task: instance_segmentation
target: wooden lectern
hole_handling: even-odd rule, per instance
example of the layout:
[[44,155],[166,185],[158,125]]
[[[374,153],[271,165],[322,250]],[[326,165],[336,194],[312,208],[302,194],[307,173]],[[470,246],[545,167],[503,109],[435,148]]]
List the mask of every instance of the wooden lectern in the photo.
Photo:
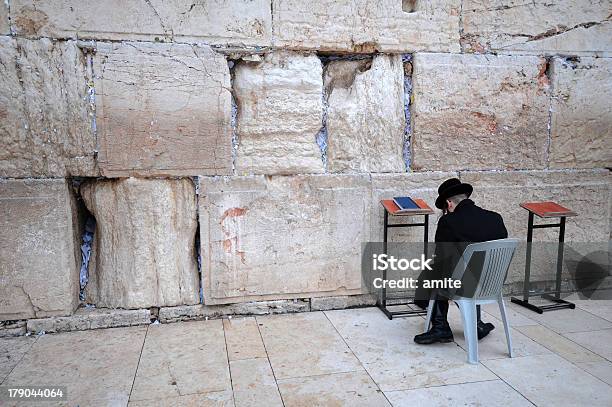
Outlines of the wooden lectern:
[[[561,279],[564,249],[565,222],[567,217],[578,216],[575,212],[560,205],[554,202],[548,201],[545,202],[533,202],[520,204],[520,206],[529,212],[528,218],[527,241],[525,271],[523,297],[522,299],[512,297],[511,302],[515,303],[541,314],[545,311],[568,308],[574,309],[576,305],[560,298],[561,286]],[[559,227],[559,240],[556,269],[555,290],[547,292],[530,294],[530,278],[532,247],[533,230],[539,228],[556,228]],[[540,218],[560,218],[559,223],[553,223],[534,225],[534,214]],[[554,303],[545,305],[536,305],[529,302],[530,296],[540,296]]]

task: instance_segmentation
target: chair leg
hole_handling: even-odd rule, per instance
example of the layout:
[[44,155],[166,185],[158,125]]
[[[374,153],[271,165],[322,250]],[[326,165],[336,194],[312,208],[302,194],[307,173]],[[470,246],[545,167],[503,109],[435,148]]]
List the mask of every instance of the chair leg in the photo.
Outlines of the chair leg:
[[476,306],[474,301],[466,300],[457,301],[461,312],[463,323],[465,341],[468,348],[468,362],[471,364],[478,364],[478,342],[477,333]]
[[506,311],[505,305],[503,300],[503,296],[500,294],[498,301],[500,312],[504,326],[507,343],[509,355],[509,357],[513,358],[512,344],[509,324]]
[[430,299],[429,304],[427,310],[427,314],[425,324],[425,331],[426,333],[429,329],[431,321],[433,310],[434,303],[434,299]]

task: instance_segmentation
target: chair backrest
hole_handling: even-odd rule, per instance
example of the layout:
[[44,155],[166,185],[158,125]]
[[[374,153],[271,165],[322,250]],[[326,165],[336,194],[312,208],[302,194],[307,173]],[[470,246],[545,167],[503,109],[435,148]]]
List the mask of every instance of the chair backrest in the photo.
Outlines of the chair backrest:
[[484,252],[484,259],[481,273],[475,289],[474,294],[471,298],[475,299],[490,298],[498,296],[501,292],[507,275],[510,264],[519,241],[519,239],[508,238],[471,244],[466,247],[460,260],[457,264],[453,273],[452,278],[456,280],[463,280],[466,269],[474,253],[479,252]]

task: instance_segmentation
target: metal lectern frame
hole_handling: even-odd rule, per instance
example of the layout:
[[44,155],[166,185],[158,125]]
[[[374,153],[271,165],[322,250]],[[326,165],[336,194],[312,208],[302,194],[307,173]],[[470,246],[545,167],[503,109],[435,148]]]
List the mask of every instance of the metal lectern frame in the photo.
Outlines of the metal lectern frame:
[[[530,209],[522,205],[521,206],[529,211],[527,235],[527,239],[525,271],[523,294],[522,299],[515,297],[511,297],[511,302],[520,305],[540,314],[546,311],[561,309],[575,309],[575,304],[560,298],[562,272],[564,252],[564,244],[566,217],[571,216],[576,216],[576,214],[570,211],[562,215],[557,215],[543,216],[538,213],[538,217],[553,218],[560,218],[559,223],[553,223],[534,225],[534,217],[535,213]],[[530,278],[532,251],[533,229],[559,228],[559,233],[557,255],[555,286],[554,291],[530,293]],[[552,304],[538,305],[529,302],[529,297],[541,297],[552,302]]]
[[[430,209],[431,213],[404,213],[396,215],[392,214],[394,216],[424,216],[424,221],[420,223],[407,223],[389,224],[389,212],[383,204],[384,212],[383,237],[383,245],[384,253],[387,254],[388,232],[388,228],[417,227],[424,227],[424,253],[426,258],[428,254],[428,237],[429,215],[434,212]],[[421,315],[425,315],[428,310],[416,310],[392,311],[387,308],[387,297],[386,288],[384,285],[381,289],[380,297],[377,302],[378,307],[391,321],[395,315],[395,317],[402,317]],[[388,304],[391,306],[409,305],[414,304],[414,298],[398,298],[396,299],[403,302]],[[387,270],[386,269],[382,271],[382,276],[383,280],[386,280],[387,274]]]

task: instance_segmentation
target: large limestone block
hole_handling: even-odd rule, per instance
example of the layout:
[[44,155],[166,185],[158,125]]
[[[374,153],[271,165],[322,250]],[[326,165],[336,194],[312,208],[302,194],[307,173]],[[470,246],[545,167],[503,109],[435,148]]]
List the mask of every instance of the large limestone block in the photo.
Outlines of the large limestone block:
[[86,57],[77,46],[75,41],[55,42],[48,39],[30,40],[0,36],[0,176],[11,177],[97,176],[94,157],[96,143],[92,125],[93,120],[88,93],[88,81]]
[[[518,238],[525,242],[527,233],[528,212],[518,205],[523,202],[544,201],[554,201],[577,212],[579,216],[566,218],[565,251],[562,276],[564,284],[570,281],[590,277],[584,274],[585,267],[578,264],[583,261],[582,256],[589,255],[590,260],[600,258],[602,251],[608,250],[610,211],[611,176],[604,170],[578,170],[573,171],[485,172],[469,172],[461,173],[461,181],[471,183],[474,187],[473,200],[480,206],[500,213],[504,219],[510,237]],[[531,282],[549,281],[547,287],[551,289],[556,270],[557,246],[559,228],[551,229],[535,229],[533,237],[534,242],[531,267]],[[526,243],[521,243],[515,255],[506,282],[508,284],[516,283],[515,288],[521,290],[524,277],[526,250]],[[546,220],[535,217],[534,224],[556,223],[553,219]]]
[[159,40],[166,41],[175,40],[224,45],[269,45],[271,33],[271,16],[269,0],[222,0],[202,1],[180,0],[113,0],[100,2],[95,0],[63,0],[50,2],[30,0],[11,0],[11,14],[15,30],[18,35],[39,37],[100,39],[117,40]]
[[199,300],[199,288],[195,249],[195,240],[197,227],[195,189],[191,181],[187,179],[164,180],[160,179],[139,179],[130,178],[121,180],[101,180],[87,182],[80,187],[84,202],[97,221],[94,239],[92,260],[95,266],[94,274],[87,287],[88,293],[97,307],[122,308],[147,308],[153,306],[170,306],[184,304],[196,304]]
[[442,54],[415,54],[414,59],[413,84],[413,107],[412,168],[419,170],[503,169],[543,168],[546,164],[546,151],[548,139],[549,82],[546,73],[546,61],[542,58],[527,56],[458,55]]
[[553,101],[550,158],[551,167],[561,168],[580,167],[612,167],[612,58],[582,58],[578,61],[555,59],[553,65],[553,86],[554,96]]
[[105,43],[98,45],[96,56],[96,85],[97,121],[100,149],[99,158],[101,170],[104,176],[228,174],[231,170],[231,102],[229,69],[225,58],[206,45],[139,43]]
[[376,55],[372,60],[344,61],[332,61],[325,67],[324,82],[327,97],[328,171],[333,172],[402,172],[406,170],[402,155],[406,122],[404,110],[404,87],[403,64],[400,55]]
[[[501,213],[510,236],[526,240],[528,212],[518,205],[523,202],[544,201],[554,201],[577,212],[579,216],[567,218],[566,231],[566,240],[577,242],[607,242],[609,237],[609,222],[611,177],[607,170],[586,170],[564,171],[547,171],[461,172],[461,180],[472,184],[474,188],[472,197],[476,203],[484,207]],[[558,235],[558,229],[541,229],[534,232],[534,240],[556,242]],[[541,224],[547,222],[540,219]]]
[[588,54],[609,54],[612,50],[612,23],[610,19],[611,4],[609,0],[593,0],[552,2],[544,0],[537,0],[528,2],[501,0],[464,0],[462,10],[463,31],[461,41],[465,50],[475,52],[495,51],[504,53],[563,54],[583,55]]
[[424,51],[451,52],[459,52],[459,12],[461,4],[459,0],[408,1],[391,0],[371,1],[366,0],[336,1],[323,0],[312,2],[306,2],[298,0],[272,0],[274,46],[296,49],[317,49],[329,51],[369,52],[377,51],[388,52]]
[[370,189],[367,175],[301,175],[297,176],[204,177],[200,179],[200,212],[202,271],[205,304],[215,304],[262,300],[299,298],[360,293],[361,283],[360,271],[361,255],[361,244],[369,239]]
[[75,226],[74,202],[69,191],[69,184],[63,179],[32,179],[28,180],[0,180],[0,264],[0,321],[20,319],[70,315],[78,307],[79,285],[79,277],[78,272],[80,260],[75,243],[79,237]]
[[0,35],[6,35],[10,34],[10,27],[8,17],[8,2],[4,2],[0,3]]
[[239,143],[235,166],[238,174],[273,174],[318,173],[323,172],[323,163],[320,150],[316,142],[316,136],[322,125],[322,64],[316,55],[304,55],[288,52],[274,52],[266,55],[264,61],[260,63],[240,62],[235,69],[233,87],[238,107],[237,132]]

